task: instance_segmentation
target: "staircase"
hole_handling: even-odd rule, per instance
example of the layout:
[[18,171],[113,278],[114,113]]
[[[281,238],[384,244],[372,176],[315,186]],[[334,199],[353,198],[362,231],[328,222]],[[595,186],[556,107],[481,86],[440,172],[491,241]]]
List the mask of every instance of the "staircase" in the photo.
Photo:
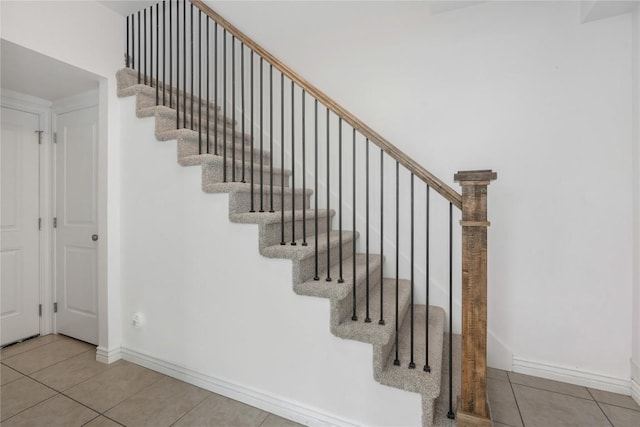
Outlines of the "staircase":
[[[204,193],[229,193],[229,221],[236,223],[258,225],[260,254],[269,258],[289,259],[292,263],[293,291],[299,295],[329,299],[330,303],[330,330],[335,336],[373,345],[373,376],[378,383],[422,395],[422,426],[456,425],[454,408],[458,406],[458,425],[490,425],[486,403],[486,380],[481,371],[486,368],[486,304],[484,308],[484,344],[470,361],[481,369],[464,370],[459,357],[467,342],[478,348],[473,330],[482,325],[482,312],[472,313],[478,302],[482,302],[482,290],[473,285],[471,292],[480,292],[465,318],[464,305],[470,301],[463,292],[463,336],[452,335],[452,250],[451,231],[453,206],[463,208],[463,271],[482,270],[482,258],[466,263],[465,254],[484,250],[485,298],[486,302],[486,184],[496,176],[488,170],[457,174],[465,190],[462,197],[443,183],[267,53],[201,2],[195,1],[190,5],[189,20],[186,2],[168,2],[178,23],[182,11],[184,37],[175,41],[177,60],[167,68],[179,75],[166,79],[165,63],[161,63],[159,44],[175,45],[164,33],[167,22],[165,1],[150,8],[149,31],[139,12],[127,19],[127,68],[118,71],[118,97],[136,96],[136,116],[155,118],[155,138],[160,141],[177,140],[177,162],[184,167],[200,166]],[[426,191],[426,275],[429,283],[429,189],[439,192],[449,204],[449,310],[429,304],[429,285],[426,290],[426,304],[417,303],[414,271],[414,177],[423,181]],[[376,179],[380,179],[380,211],[379,250],[389,246],[383,235],[384,194],[385,155],[395,161],[395,194],[387,198],[395,200],[395,236],[395,273],[384,267],[387,254],[370,251],[369,189],[370,175],[369,142],[380,147],[380,164]],[[207,79],[207,96],[202,95],[202,75],[210,76],[208,56],[206,74],[203,70],[202,45],[190,42],[190,76],[187,72],[187,31],[200,33],[206,21],[206,52],[210,52],[209,22],[215,24],[216,52],[220,25],[224,39],[222,91],[216,74],[213,102]],[[410,278],[405,280],[399,273],[400,257],[399,166],[410,172],[411,203]],[[274,138],[273,106],[269,107],[269,127],[263,125],[263,59],[279,70],[281,91],[278,134]],[[353,128],[353,190],[349,192],[343,188],[343,126]],[[366,155],[366,214],[356,213],[356,159]],[[306,95],[315,100],[315,146],[305,146],[304,126],[314,121],[295,108],[294,94],[306,106]],[[326,143],[320,150],[326,153],[325,171],[318,170],[318,101],[326,107]],[[260,118],[254,116],[254,51],[260,58]],[[339,125],[339,166],[330,171],[333,147],[330,115],[335,116]],[[245,47],[251,48],[251,108],[245,108]],[[343,191],[353,198],[351,230],[344,228]],[[227,89],[227,30],[232,38],[233,83]],[[236,83],[236,39],[241,40],[242,85]],[[291,81],[291,103],[285,107],[285,76]],[[364,150],[356,154],[356,134],[366,139]],[[296,113],[301,116],[303,130],[296,134]],[[464,408],[452,399],[461,393],[461,379]],[[315,150],[313,167],[308,167],[309,151]],[[357,229],[362,216],[366,216],[364,231]],[[236,92],[241,92],[242,107],[238,109]],[[318,202],[318,192],[326,192],[326,198]],[[463,291],[470,275],[463,273]],[[481,235],[472,234],[484,229],[484,249]],[[291,125],[290,145],[285,133]],[[151,47],[147,55],[147,33]],[[200,62],[194,74],[194,60]],[[271,91],[268,102],[275,102]],[[478,398],[481,409],[474,408]],[[270,91],[274,82],[269,75]],[[318,179],[327,182],[319,187]]]

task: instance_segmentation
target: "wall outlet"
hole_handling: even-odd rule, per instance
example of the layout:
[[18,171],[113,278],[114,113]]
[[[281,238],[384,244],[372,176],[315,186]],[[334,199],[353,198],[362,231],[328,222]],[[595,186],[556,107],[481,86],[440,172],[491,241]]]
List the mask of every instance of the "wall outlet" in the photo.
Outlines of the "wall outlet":
[[135,327],[141,327],[144,323],[144,317],[142,313],[134,313],[132,319],[132,325]]

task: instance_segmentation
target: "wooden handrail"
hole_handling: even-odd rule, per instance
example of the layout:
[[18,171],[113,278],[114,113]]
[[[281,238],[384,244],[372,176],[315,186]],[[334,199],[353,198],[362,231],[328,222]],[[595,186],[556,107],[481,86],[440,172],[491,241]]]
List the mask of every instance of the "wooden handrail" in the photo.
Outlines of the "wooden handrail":
[[462,209],[462,196],[403,152],[380,135],[347,110],[342,107],[327,95],[298,74],[214,11],[201,0],[189,0],[198,8],[248,47],[266,60],[282,73],[327,107],[398,162],[420,179],[426,183],[459,209]]

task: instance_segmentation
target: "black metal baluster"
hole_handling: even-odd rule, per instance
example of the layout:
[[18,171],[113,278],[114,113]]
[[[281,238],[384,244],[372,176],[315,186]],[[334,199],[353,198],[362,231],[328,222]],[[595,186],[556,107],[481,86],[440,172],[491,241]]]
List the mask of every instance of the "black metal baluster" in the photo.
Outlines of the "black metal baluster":
[[338,146],[339,156],[339,219],[339,276],[338,283],[344,283],[343,274],[343,254],[342,241],[343,243],[342,234],[342,215],[343,211],[342,206],[342,118],[339,118],[339,142]]
[[156,4],[156,105],[159,105],[159,96],[160,76],[159,71],[160,57],[159,50],[160,46],[159,29],[159,4]]
[[[251,143],[250,141],[251,157],[251,161],[250,168],[251,166],[250,179],[250,212],[255,212],[254,199],[254,129],[254,53],[251,49],[250,57],[251,61],[250,70],[250,77],[251,81],[250,90],[250,106],[251,110],[250,121],[251,124],[250,129]],[[261,134],[263,130],[260,128]],[[261,153],[260,153],[262,158],[262,152]]]
[[380,314],[379,325],[385,325],[384,314],[384,243],[384,151],[380,148],[380,255],[381,259],[380,274]]
[[129,21],[130,16],[126,16],[126,51],[125,62],[126,68],[129,68],[129,60],[130,56],[129,45],[130,33],[129,35],[130,29],[130,25]]
[[400,366],[399,353],[399,225],[400,221],[399,214],[399,162],[396,160],[395,181],[396,186],[395,190],[396,194],[395,201],[396,201],[395,212],[396,222],[395,233],[395,358],[393,364],[396,366]]
[[354,240],[352,244],[352,258],[353,262],[352,269],[353,280],[352,287],[352,321],[358,321],[357,312],[356,266],[356,246],[355,242],[356,224],[356,129],[353,127],[352,148],[353,153],[352,156],[352,220],[352,225],[354,236]]
[[166,69],[167,63],[171,61],[167,61],[166,52],[166,2],[167,1],[163,0],[162,7],[162,59],[163,57],[162,66],[162,106],[166,105],[166,88],[167,82]]
[[193,51],[194,47],[194,35],[193,14],[194,6],[192,2],[190,5],[190,70],[191,74],[190,83],[190,129],[194,131],[194,55]]
[[281,143],[281,171],[280,175],[281,181],[281,239],[280,245],[285,245],[284,216],[284,203],[285,199],[284,190],[284,151],[285,147],[284,142],[284,75],[282,72],[280,81],[281,87],[281,96],[280,100],[281,108],[281,121],[280,125]]
[[[149,13],[149,66],[150,64],[149,71],[149,84],[152,88],[153,86],[153,29],[153,6],[150,6]],[[146,19],[145,22],[146,25]]]
[[410,227],[411,231],[410,240],[410,286],[411,284],[410,301],[410,358],[409,369],[415,369],[414,356],[414,174],[411,172],[411,181],[410,192],[411,204]]
[[326,223],[327,227],[326,231],[327,249],[327,274],[326,281],[332,281],[331,275],[330,240],[331,221],[330,208],[330,111],[327,106],[326,113],[326,148],[327,164],[326,168],[327,184],[326,188],[327,198],[326,203],[327,207],[326,218],[327,218]]
[[314,175],[314,205],[315,243],[315,273],[314,280],[319,281],[319,269],[318,236],[318,100],[315,98],[314,109],[314,120],[315,124],[314,128],[315,136],[315,155],[314,160],[315,164]]
[[426,372],[431,372],[429,361],[429,316],[430,294],[429,290],[430,268],[430,187],[427,183],[426,188],[426,265],[426,282],[425,286],[426,296],[426,306],[425,329],[425,364],[423,370]]
[[260,125],[259,129],[260,137],[260,207],[259,212],[264,212],[264,184],[263,179],[264,175],[263,158],[263,93],[263,59],[261,56],[260,61]]
[[[198,11],[198,76],[198,90],[199,94],[198,111],[198,132],[199,150],[199,154],[203,154],[202,145],[202,80],[201,78],[202,70],[202,12],[199,8]],[[206,105],[207,109],[208,109],[208,104]],[[192,98],[193,101],[193,95]]]
[[227,100],[226,96],[227,90],[227,67],[226,63],[227,55],[226,51],[227,47],[226,36],[227,31],[223,28],[223,75],[222,79],[223,95],[223,106],[222,104],[223,112],[223,157],[223,182],[227,182],[227,141],[226,137],[227,133],[227,107]]
[[235,133],[236,128],[235,123],[236,125],[235,105],[236,95],[235,72],[235,36],[232,36],[231,44],[232,50],[232,88],[232,142],[232,182],[236,182],[236,173],[235,175],[236,167],[236,131]]
[[168,63],[169,75],[169,108],[173,108],[173,37],[172,39],[173,28],[172,9],[171,0],[169,2],[169,40],[168,44],[169,48],[169,59]]
[[142,70],[141,58],[141,11],[138,11],[137,16],[138,14],[138,47],[137,51],[138,63],[138,84],[140,84],[142,80],[141,79],[141,68]]
[[244,44],[245,43],[241,42],[241,119],[242,123],[241,128],[242,152],[242,173],[241,182],[246,183],[245,174],[245,160],[246,162],[245,153],[245,94],[244,61]]
[[180,11],[180,7],[179,0],[176,4],[176,129],[180,129],[180,64],[180,17],[179,19]]
[[[292,204],[291,208],[292,214],[292,226],[291,245],[296,246],[295,229],[295,112],[294,107],[295,103],[294,98],[294,83],[295,82],[291,81],[291,151],[291,165],[292,169],[291,178],[291,198]],[[283,198],[284,200],[284,193]]]
[[187,128],[187,110],[186,106],[187,94],[187,49],[186,42],[187,38],[186,29],[186,0],[183,0],[183,128]]
[[452,330],[453,323],[452,319],[453,299],[453,263],[452,258],[453,254],[452,243],[452,230],[453,226],[452,211],[453,206],[451,202],[449,205],[449,338],[448,342],[449,348],[449,355],[448,359],[449,365],[448,377],[449,383],[449,409],[447,415],[448,419],[455,419],[455,414],[453,411],[453,354],[452,344],[453,328]]
[[143,48],[143,65],[144,69],[143,70],[144,83],[146,86],[147,82],[147,18],[146,7],[143,11],[143,23],[144,27],[143,31],[144,35]]
[[218,99],[218,23],[214,21],[214,51],[213,55],[214,59],[214,127],[214,155],[218,155],[218,109],[219,104]]
[[210,33],[209,29],[210,25],[210,18],[205,15],[206,23],[206,96],[206,153],[209,154],[210,152],[210,111],[211,107],[210,98]]
[[274,211],[273,180],[273,154],[274,156],[273,147],[273,65],[270,64],[269,75],[269,141],[270,159],[269,166],[269,170],[270,202],[270,207],[269,212],[273,213]]
[[302,246],[307,246],[306,235],[306,164],[306,115],[305,111],[306,107],[306,99],[305,97],[306,93],[305,89],[302,89],[301,102],[302,111],[301,112],[302,123],[301,127],[302,133],[302,211],[303,221],[302,225],[303,229],[303,239]]
[[368,268],[370,261],[370,248],[369,205],[369,140],[367,137],[365,145],[365,186],[366,190],[365,195],[365,224],[366,246],[366,265],[367,265],[365,277],[366,289],[365,287],[366,295],[365,297],[366,309],[365,323],[371,323],[370,312],[370,269]]

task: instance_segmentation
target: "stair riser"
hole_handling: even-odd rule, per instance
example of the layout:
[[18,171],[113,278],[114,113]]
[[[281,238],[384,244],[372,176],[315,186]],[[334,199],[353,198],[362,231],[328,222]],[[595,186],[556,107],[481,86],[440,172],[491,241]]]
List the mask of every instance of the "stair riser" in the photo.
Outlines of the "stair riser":
[[[203,153],[200,153],[200,143],[197,138],[189,138],[179,137],[178,140],[177,153],[178,159],[182,158],[206,153],[206,140],[203,136],[202,147]],[[245,147],[244,154],[245,160],[248,164],[247,167],[250,168],[250,162],[253,161],[254,165],[254,169],[260,162],[260,153],[254,150],[253,157],[252,156],[251,150]],[[235,156],[236,160],[242,161],[243,152],[241,143],[236,145]],[[232,144],[227,144],[227,159],[230,161],[233,155],[233,148]],[[269,163],[269,158],[268,153],[263,153],[262,161],[264,165]],[[215,150],[214,149],[213,139],[210,140],[209,154],[213,154]],[[221,157],[223,153],[222,145],[220,143],[217,152]]]
[[[162,105],[162,98],[156,105],[155,94],[144,90],[137,93],[136,100],[136,114],[138,118],[153,116],[154,107],[159,106],[163,106],[177,111],[177,107],[179,107],[181,119],[184,115],[183,104],[181,97],[179,106],[176,105],[174,100],[170,108],[168,98]],[[231,118],[225,118],[220,110],[216,110],[214,105],[209,110],[209,118],[210,126],[212,126],[215,120],[221,125],[226,124],[230,129],[233,125]],[[201,114],[203,125],[206,123],[206,116],[207,112],[205,104],[200,112],[198,108],[197,102],[194,106],[194,124],[197,126],[196,122]],[[187,126],[190,126],[191,107],[189,98],[187,101]]]
[[[222,159],[218,163],[214,164],[208,163],[202,165],[202,185],[225,182],[224,177]],[[233,171],[231,159],[228,157],[226,168],[226,182],[230,182],[233,181]],[[235,164],[235,181],[240,182],[242,178],[242,165]],[[280,186],[281,179],[281,175],[279,171],[274,171],[273,174],[274,185]],[[245,181],[250,183],[251,177],[251,171],[247,164],[244,171]],[[259,182],[261,176],[259,169],[255,169],[253,175],[254,182]],[[264,182],[269,182],[270,176],[268,171],[265,171],[262,176]],[[288,176],[284,176],[284,186],[285,188],[289,186],[289,180]]]
[[[234,193],[230,199],[229,210],[229,214],[238,213],[250,212],[251,208],[251,192],[246,193]],[[260,210],[260,190],[259,181],[255,181],[253,198],[254,204],[254,209],[256,212]],[[280,193],[273,193],[273,203],[274,209],[280,209],[282,197]],[[302,200],[303,194],[301,190],[296,190],[296,196],[295,205],[296,209],[302,209]],[[271,205],[270,197],[270,193],[266,192],[263,195],[263,206],[265,211],[268,211]],[[290,210],[292,205],[291,194],[285,194],[284,205],[286,210]],[[308,210],[310,207],[311,192],[305,192],[306,203],[305,205]],[[268,190],[268,185],[266,185],[264,190]]]
[[[331,326],[333,332],[338,325],[344,321],[353,321],[351,320],[353,313],[353,291],[351,290],[346,298],[336,301],[335,308],[338,316],[332,316],[332,321],[336,323],[331,325]],[[358,307],[365,304],[366,288],[366,274],[361,274],[356,276],[356,302]],[[374,267],[369,269],[369,288],[371,290],[379,286],[380,280],[380,265],[378,264]],[[370,300],[370,304],[379,304],[379,301],[374,301]],[[364,321],[364,319],[359,319],[359,321]],[[377,322],[379,319],[373,319]]]
[[[281,223],[277,223],[275,224],[268,224],[260,227],[260,236],[259,238],[260,248],[278,244],[282,242]],[[284,226],[284,241],[286,244],[290,244],[292,240],[292,225],[291,221],[285,221]],[[308,237],[314,235],[315,231],[314,219],[306,219],[306,236]],[[303,227],[302,229],[303,221],[301,219],[295,221],[295,239],[297,240],[302,238]],[[318,233],[325,233],[327,229],[326,224],[326,217],[318,217]]]
[[[293,279],[294,283],[301,283],[313,279],[315,275],[315,256],[311,256],[304,259],[293,263]],[[339,277],[337,264],[339,259],[339,250],[337,245],[332,247],[330,253],[329,265],[331,266],[330,271],[332,281],[337,281]],[[327,256],[326,251],[320,251],[318,255],[318,271],[322,272],[327,269]],[[352,253],[352,241],[343,242],[343,255],[350,254]],[[327,277],[320,277],[320,280],[325,280]]]
[[[163,135],[179,129],[184,129],[182,119],[182,114],[180,114],[181,120],[177,128],[176,119],[176,111],[160,107],[155,108],[147,110],[143,116],[151,115],[152,111],[155,115],[155,131],[157,137],[160,141]],[[233,129],[227,126],[225,134],[223,124],[218,124],[217,129],[217,136],[220,146],[225,138],[228,144],[232,143],[234,135]],[[236,129],[235,134],[236,144],[242,144],[243,138],[240,131]],[[212,123],[209,130],[210,139],[216,139],[216,134]],[[250,143],[250,137],[246,136],[244,140],[248,146]],[[202,129],[203,136],[206,138],[206,124]],[[198,126],[195,122],[194,131],[198,133]],[[188,121],[186,129],[189,129],[190,124]]]

